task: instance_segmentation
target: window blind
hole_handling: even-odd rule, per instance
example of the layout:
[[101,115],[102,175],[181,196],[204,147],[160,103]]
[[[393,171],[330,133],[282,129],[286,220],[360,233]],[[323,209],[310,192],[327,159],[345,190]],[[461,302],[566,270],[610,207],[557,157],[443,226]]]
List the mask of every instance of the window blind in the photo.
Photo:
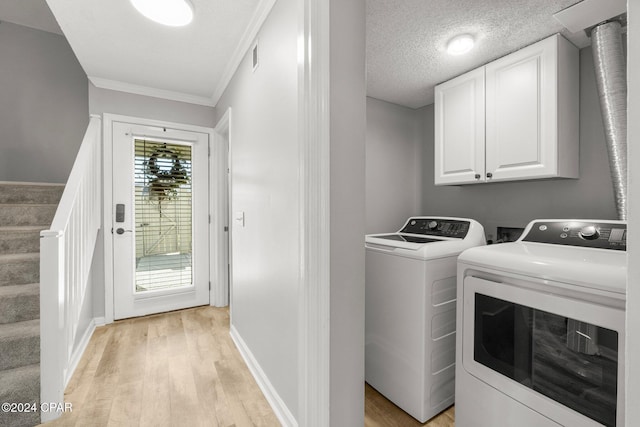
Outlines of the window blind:
[[135,196],[135,230],[136,260],[135,291],[139,293],[178,287],[191,286],[193,281],[192,270],[192,147],[188,145],[151,141],[144,139],[135,139],[134,168]]

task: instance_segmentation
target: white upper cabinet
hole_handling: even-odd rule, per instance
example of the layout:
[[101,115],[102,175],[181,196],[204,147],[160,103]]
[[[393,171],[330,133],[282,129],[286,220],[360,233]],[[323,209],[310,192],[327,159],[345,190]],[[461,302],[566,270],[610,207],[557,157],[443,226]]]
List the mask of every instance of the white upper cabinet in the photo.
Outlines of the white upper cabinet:
[[479,68],[440,85],[435,88],[435,170],[436,184],[444,184],[453,183],[458,184],[475,182],[485,174],[485,68]]
[[[555,35],[490,63],[485,66],[436,87],[435,156],[435,184],[456,184],[558,177],[577,178],[579,166],[579,61],[577,48],[559,35]],[[472,75],[478,78],[480,69],[484,78],[484,97],[481,102],[467,95],[449,96],[449,92],[459,90]],[[470,165],[466,160],[452,160],[453,152],[465,159],[482,157],[482,166],[475,162],[472,175],[456,171]],[[469,110],[474,110],[473,116],[476,122],[471,124]],[[455,101],[466,105],[462,106],[446,105]],[[471,127],[476,134],[470,138]],[[457,152],[466,149],[467,154]]]

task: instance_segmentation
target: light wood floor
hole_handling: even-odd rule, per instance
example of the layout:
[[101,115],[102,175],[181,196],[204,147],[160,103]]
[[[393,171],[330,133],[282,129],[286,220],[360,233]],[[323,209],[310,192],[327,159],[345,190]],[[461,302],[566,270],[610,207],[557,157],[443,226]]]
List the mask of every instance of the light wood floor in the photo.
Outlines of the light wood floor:
[[229,310],[209,307],[199,308],[121,321],[96,329],[85,353],[65,392],[65,401],[73,404],[73,411],[46,426],[118,426],[279,426],[278,421],[247,368],[229,336]]
[[[103,327],[97,328],[65,392],[65,402],[73,404],[73,411],[46,425],[47,427],[124,426],[211,426],[232,427],[280,425],[229,336],[229,309],[199,307],[192,309],[121,321]],[[422,425],[402,411],[369,386],[365,385],[365,427],[409,427]],[[454,409],[450,408],[424,425],[430,427],[453,427]]]
[[454,427],[455,410],[453,405],[445,411],[434,417],[424,424],[420,423],[399,408],[370,386],[365,383],[365,427],[412,427],[416,426],[435,427]]

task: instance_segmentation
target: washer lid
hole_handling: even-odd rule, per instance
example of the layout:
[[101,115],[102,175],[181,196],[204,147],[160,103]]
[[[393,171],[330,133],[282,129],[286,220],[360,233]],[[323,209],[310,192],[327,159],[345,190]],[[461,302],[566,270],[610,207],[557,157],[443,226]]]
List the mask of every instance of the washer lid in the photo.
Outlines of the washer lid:
[[436,238],[400,233],[387,233],[383,234],[365,235],[365,244],[369,247],[373,246],[377,247],[380,246],[387,247],[388,250],[401,249],[408,251],[418,251],[433,243],[440,243],[444,241],[461,241],[461,239]]
[[420,259],[431,259],[457,255],[467,248],[485,244],[484,228],[475,220],[452,217],[411,217],[399,231],[394,233],[369,234],[365,236],[365,245],[367,249],[405,257]]
[[517,241],[515,242],[468,249],[460,255],[458,262],[529,277],[571,284],[621,294],[626,294],[626,284],[627,264],[625,252],[602,249],[587,248],[532,242]]
[[407,234],[399,233],[393,233],[389,234],[380,234],[373,236],[368,237],[374,237],[378,239],[388,240],[396,242],[405,242],[422,244],[442,241],[444,239],[439,239],[429,238]]

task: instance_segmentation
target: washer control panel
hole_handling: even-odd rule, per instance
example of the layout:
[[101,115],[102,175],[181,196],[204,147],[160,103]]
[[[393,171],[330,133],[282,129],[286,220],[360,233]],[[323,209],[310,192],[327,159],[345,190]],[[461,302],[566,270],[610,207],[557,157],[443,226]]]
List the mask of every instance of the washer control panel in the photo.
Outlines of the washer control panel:
[[542,220],[533,222],[528,232],[522,239],[522,241],[575,246],[626,251],[626,224],[617,222],[592,222],[576,220],[559,220],[547,221]]
[[405,225],[398,233],[416,234],[464,239],[469,231],[470,224],[469,221],[453,220],[449,219],[420,217],[418,218],[410,218]]

